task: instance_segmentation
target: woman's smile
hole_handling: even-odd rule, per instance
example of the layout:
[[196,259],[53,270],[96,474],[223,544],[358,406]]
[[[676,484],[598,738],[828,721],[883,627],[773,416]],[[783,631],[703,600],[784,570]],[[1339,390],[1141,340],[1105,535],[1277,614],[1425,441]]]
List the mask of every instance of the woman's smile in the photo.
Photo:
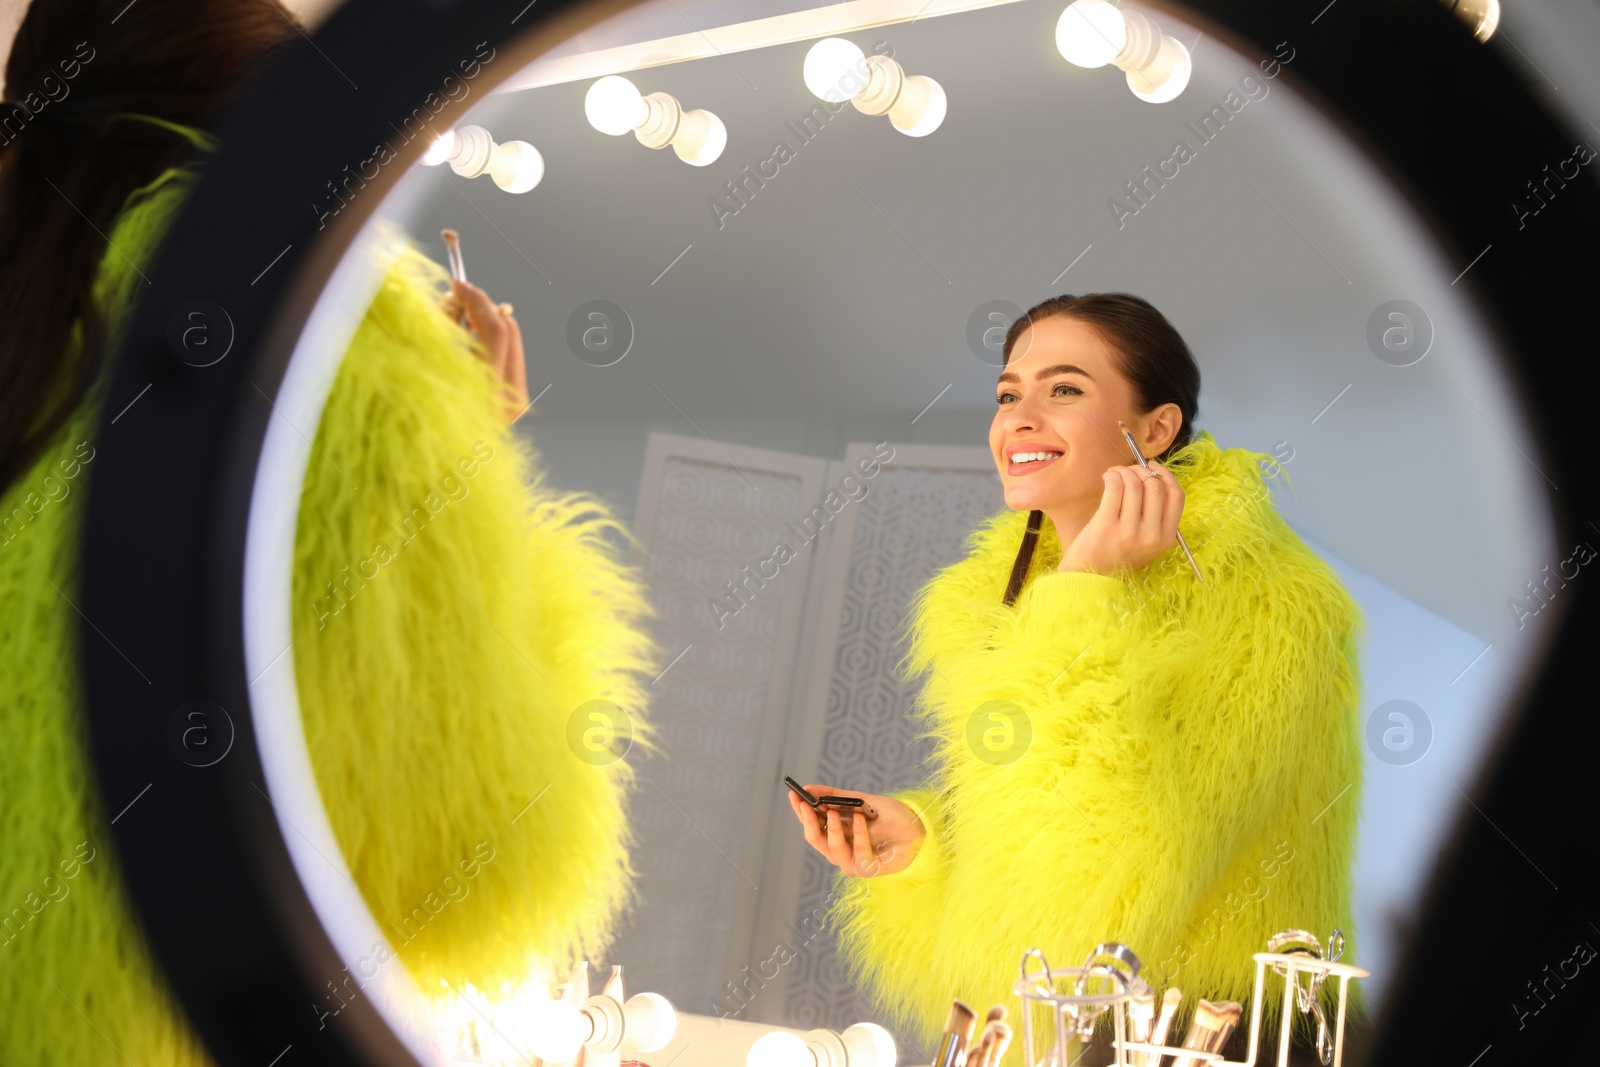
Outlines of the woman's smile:
[[1014,476],[1021,476],[1041,469],[1061,458],[1064,453],[1044,450],[1013,453],[1008,464],[1008,473]]

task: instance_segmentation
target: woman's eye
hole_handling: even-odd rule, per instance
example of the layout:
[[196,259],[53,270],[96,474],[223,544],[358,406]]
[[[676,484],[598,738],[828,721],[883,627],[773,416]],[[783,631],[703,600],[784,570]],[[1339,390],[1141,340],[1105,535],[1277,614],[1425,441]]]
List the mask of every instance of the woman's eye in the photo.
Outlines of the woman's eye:
[[1008,392],[1000,394],[997,398],[997,404],[1005,404],[1008,399],[1014,399],[1014,394]]
[[1066,389],[1071,391],[1071,395],[1082,395],[1082,391],[1072,386],[1065,383],[1058,383],[1053,390],[1052,395],[1061,395],[1058,390]]

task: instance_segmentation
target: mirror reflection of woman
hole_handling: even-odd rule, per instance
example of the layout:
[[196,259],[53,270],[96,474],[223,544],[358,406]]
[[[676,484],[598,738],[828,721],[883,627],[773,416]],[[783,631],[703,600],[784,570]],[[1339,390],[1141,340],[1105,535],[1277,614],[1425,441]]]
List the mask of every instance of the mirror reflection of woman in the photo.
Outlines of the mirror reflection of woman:
[[[291,590],[292,651],[268,669],[291,670],[318,791],[345,865],[387,941],[342,972],[308,977],[307,1030],[349,1026],[375,966],[402,967],[453,1016],[438,1032],[447,1053],[464,1026],[454,994],[476,988],[475,1008],[519,982],[566,978],[571,960],[601,950],[629,894],[625,742],[645,739],[645,682],[662,664],[641,623],[649,609],[641,583],[615,550],[628,535],[600,499],[546,485],[538,459],[509,425],[529,408],[520,331],[511,309],[475,285],[448,285],[446,270],[393,230],[368,247],[382,281],[346,349],[315,434],[299,499],[276,502],[298,510]],[[0,733],[0,1063],[205,1065],[212,1060],[155,959],[118,870],[108,820],[126,799],[100,797],[88,753],[78,642],[87,632],[77,613],[77,539],[96,452],[118,447],[117,432],[156,414],[151,397],[129,405],[102,439],[112,358],[135,299],[172,300],[145,283],[158,247],[217,143],[199,129],[242,91],[280,45],[301,45],[304,28],[274,0],[34,0],[7,59],[0,173]],[[572,737],[612,709],[617,743],[587,749]],[[141,635],[105,634],[136,661]],[[177,377],[224,371],[177,366]]]
[[[1078,966],[1098,942],[1124,941],[1141,959],[1150,984],[1182,989],[1181,1025],[1197,999],[1249,1001],[1256,953],[1281,929],[1344,930],[1347,960],[1361,961],[1349,906],[1361,773],[1359,643],[1365,631],[1358,608],[1333,571],[1282,521],[1269,496],[1263,472],[1279,469],[1268,455],[1218,446],[1209,431],[1194,432],[1200,372],[1183,339],[1147,301],[1123,293],[1050,298],[1017,320],[1008,331],[989,442],[1009,508],[971,533],[968,554],[927,583],[911,607],[909,677],[923,679],[919,713],[937,749],[926,785],[888,797],[815,782],[808,791],[864,797],[878,814],[818,814],[789,796],[807,842],[849,879],[835,911],[841,955],[881,1006],[932,1044],[956,996],[976,1008],[1011,1004],[1020,955],[1037,945],[1055,967]],[[1136,465],[1118,426],[1126,422],[1150,469]],[[1203,581],[1176,543],[1180,522]],[[1229,1049],[1242,1059],[1245,1025]]]

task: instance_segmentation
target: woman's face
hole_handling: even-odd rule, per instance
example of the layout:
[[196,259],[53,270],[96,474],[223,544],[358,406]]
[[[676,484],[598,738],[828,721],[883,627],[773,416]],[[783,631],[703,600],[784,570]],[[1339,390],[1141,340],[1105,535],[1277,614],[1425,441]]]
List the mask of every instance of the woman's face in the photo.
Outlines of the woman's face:
[[[990,446],[1001,477],[1007,506],[1015,510],[1040,510],[1052,515],[1092,516],[1103,495],[1102,475],[1109,467],[1132,464],[1134,460],[1119,430],[1118,420],[1126,421],[1147,457],[1163,451],[1174,437],[1178,423],[1171,418],[1177,405],[1163,405],[1145,416],[1135,414],[1131,388],[1118,369],[1117,356],[1094,327],[1069,316],[1055,315],[1032,324],[1018,337],[1009,362],[996,385],[997,408],[990,432]],[[1013,455],[1052,453],[1053,457],[1013,463]],[[1149,441],[1146,428],[1160,439]]]

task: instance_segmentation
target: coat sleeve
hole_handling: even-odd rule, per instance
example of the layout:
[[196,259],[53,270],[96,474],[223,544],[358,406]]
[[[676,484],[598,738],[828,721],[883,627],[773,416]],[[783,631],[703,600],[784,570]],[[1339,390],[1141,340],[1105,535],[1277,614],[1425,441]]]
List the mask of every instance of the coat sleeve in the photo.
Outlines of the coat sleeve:
[[[1287,760],[1280,702],[1287,697],[1280,658],[1249,647],[1266,638],[1283,647],[1284,621],[1261,604],[1234,606],[1226,618],[1258,621],[1202,632],[1145,600],[1124,577],[1052,572],[1033,577],[1016,606],[987,629],[988,643],[932,659],[921,706],[937,739],[936,765],[928,843],[906,871],[841,887],[838,940],[851,969],[872,983],[882,1007],[930,1040],[937,1035],[953,994],[975,1006],[1010,1002],[1022,952],[1039,945],[1055,967],[1076,966],[1098,941],[1121,940],[1152,961],[1281,795]],[[940,620],[924,615],[918,627],[937,630]],[[1213,998],[1233,989],[1226,985],[1207,991]]]
[[387,277],[349,346],[318,427],[300,503],[293,588],[294,668],[314,770],[337,838],[356,882],[392,945],[426,990],[469,982],[482,991],[527,979],[543,965],[564,978],[570,960],[602,951],[631,889],[626,812],[629,744],[649,742],[645,683],[660,657],[644,626],[649,610],[641,580],[624,558],[629,536],[602,499],[550,487],[531,445],[511,433],[495,398],[495,382],[469,336],[437,308],[445,272],[406,242],[391,250]]

